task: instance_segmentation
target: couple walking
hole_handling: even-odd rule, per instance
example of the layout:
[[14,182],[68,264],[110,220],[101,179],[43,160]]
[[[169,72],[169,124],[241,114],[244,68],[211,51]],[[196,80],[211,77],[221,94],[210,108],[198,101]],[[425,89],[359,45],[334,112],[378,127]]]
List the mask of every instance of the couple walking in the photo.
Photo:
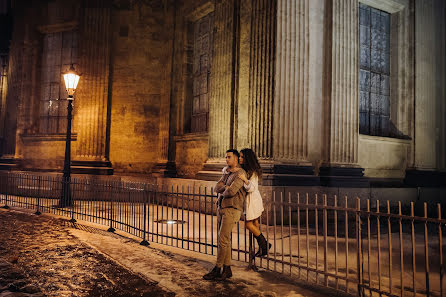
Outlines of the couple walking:
[[225,157],[227,166],[222,171],[222,175],[215,188],[216,192],[220,194],[217,203],[217,209],[220,220],[220,224],[216,265],[210,272],[202,277],[207,280],[224,280],[232,276],[232,272],[230,267],[232,250],[231,241],[231,235],[234,224],[240,220],[241,213],[245,207],[246,227],[255,237],[259,245],[259,249],[255,256],[259,257],[267,255],[268,251],[271,246],[267,241],[259,229],[259,218],[264,209],[261,195],[258,189],[258,182],[262,175],[262,171],[255,153],[250,149],[244,149],[239,152],[233,149],[229,149],[226,153]]

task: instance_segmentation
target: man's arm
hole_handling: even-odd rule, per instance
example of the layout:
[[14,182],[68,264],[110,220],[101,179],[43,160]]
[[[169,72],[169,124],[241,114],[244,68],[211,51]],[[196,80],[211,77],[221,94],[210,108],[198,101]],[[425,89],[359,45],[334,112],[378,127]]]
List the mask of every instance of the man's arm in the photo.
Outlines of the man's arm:
[[225,197],[231,197],[235,196],[238,191],[243,187],[244,183],[242,179],[238,176],[237,176],[231,184],[230,186],[225,189],[222,195]]
[[224,174],[217,183],[214,189],[217,193],[223,193],[225,191],[224,176]]

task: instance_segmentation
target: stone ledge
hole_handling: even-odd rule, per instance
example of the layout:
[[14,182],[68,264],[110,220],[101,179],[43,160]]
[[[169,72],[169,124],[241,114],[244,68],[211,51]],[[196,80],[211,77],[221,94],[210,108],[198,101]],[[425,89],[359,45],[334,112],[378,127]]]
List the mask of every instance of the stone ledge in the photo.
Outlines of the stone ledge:
[[[21,136],[24,141],[36,142],[41,141],[66,141],[66,134],[37,134],[33,135],[23,135]],[[71,137],[71,141],[76,141],[77,139],[77,135],[76,133],[72,133]]]
[[113,170],[111,162],[107,161],[79,161],[73,160],[71,163],[71,172],[74,174],[80,174],[103,175],[113,175],[114,170]]
[[413,169],[411,170],[406,170],[406,176],[404,180],[405,185],[412,187],[437,187],[446,188],[446,172],[435,171],[421,170]]
[[208,140],[208,133],[187,133],[187,134],[175,136],[174,139],[177,142],[193,141]]
[[370,187],[370,184],[368,178],[364,177],[363,168],[343,167],[321,167],[319,171],[320,175],[321,185],[331,187],[343,187],[350,188],[348,187],[361,188],[365,188]]
[[0,171],[3,170],[9,171],[14,169],[17,168],[17,161],[19,161],[12,156],[2,156],[0,159]]

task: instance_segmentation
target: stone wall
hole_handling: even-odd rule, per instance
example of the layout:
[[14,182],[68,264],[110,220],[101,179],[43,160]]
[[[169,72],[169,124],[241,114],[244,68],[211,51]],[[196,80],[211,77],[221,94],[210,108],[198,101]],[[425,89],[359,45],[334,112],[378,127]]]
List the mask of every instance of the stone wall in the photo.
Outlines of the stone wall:
[[202,137],[189,139],[185,137],[181,139],[182,140],[177,139],[176,144],[176,163],[177,175],[181,177],[190,178],[194,178],[197,173],[201,170],[208,157],[208,141],[207,137]]
[[408,0],[385,1],[361,0],[366,5],[391,13],[390,34],[390,74],[391,78],[390,85],[390,119],[396,131],[407,139],[402,139],[364,135],[360,135],[358,146],[359,153],[358,158],[358,164],[365,169],[364,174],[371,178],[404,178],[406,169],[410,166],[414,134],[413,130],[414,104],[414,70],[415,66],[414,47],[414,22],[413,3]]
[[112,39],[112,78],[108,86],[111,93],[111,105],[109,125],[110,149],[110,159],[116,172],[150,173],[160,157],[159,145],[160,119],[161,106],[169,100],[167,81],[169,74],[169,61],[171,54],[170,41],[172,28],[171,17],[172,11],[170,7],[164,7],[162,1],[155,1],[151,7],[141,4],[121,6],[113,10],[112,21],[113,34]]
[[[358,0],[352,0],[260,0],[244,1],[228,0],[172,1],[90,0],[85,8],[76,1],[66,2],[59,0],[44,4],[35,2],[32,7],[16,11],[16,24],[11,49],[6,106],[0,110],[5,116],[4,142],[0,154],[14,156],[24,169],[59,170],[63,167],[64,135],[39,135],[40,58],[42,54],[42,34],[66,27],[78,28],[80,33],[80,49],[79,70],[84,73],[75,96],[72,159],[78,161],[111,162],[115,172],[121,174],[149,174],[159,172],[161,167],[174,164],[177,176],[193,178],[201,171],[217,170],[227,148],[252,147],[271,171],[266,174],[307,175],[319,178],[321,170],[329,177],[336,174],[334,167],[362,177],[363,168],[366,176],[374,178],[403,178],[407,169],[442,170],[446,169],[445,80],[445,3],[441,0],[360,0],[360,2],[391,13],[391,90],[390,117],[395,126],[407,140],[358,135]],[[209,75],[209,130],[191,134],[191,62],[191,24],[211,13],[213,18],[212,62]]]
[[[191,121],[193,90],[192,74],[193,66],[193,23],[207,15],[215,12],[214,1],[204,0],[198,1],[184,1],[177,4],[175,16],[175,38],[172,46],[174,50],[171,87],[171,109],[169,115],[170,134],[169,147],[169,161],[174,162],[176,169],[176,175],[183,177],[194,177],[198,171],[200,171],[208,158],[208,131],[195,133],[191,133]],[[211,70],[211,78],[215,69],[213,64]],[[215,47],[213,53],[215,56]]]
[[3,145],[1,155],[13,154],[21,168],[33,170],[61,170],[63,163],[65,140],[64,135],[41,135],[38,130],[40,97],[39,80],[41,71],[40,58],[42,54],[42,33],[63,31],[67,27],[78,29],[80,38],[79,61],[77,69],[82,75],[75,97],[72,148],[72,160],[89,161],[111,161],[118,172],[150,173],[160,156],[160,113],[169,114],[164,107],[170,103],[170,64],[173,23],[172,18],[173,10],[166,1],[152,1],[150,6],[139,2],[93,0],[83,7],[77,2],[34,3],[32,7],[24,5],[22,10],[17,9],[15,17],[16,23],[10,57],[11,73],[7,103],[5,135],[8,141]]
[[[35,2],[30,5],[18,4],[14,16],[14,28],[10,51],[8,80],[9,86],[6,98],[5,133],[5,141],[1,150],[2,156],[12,156],[21,169],[61,169],[63,164],[64,144],[65,138],[59,136],[49,137],[41,135],[37,136],[39,122],[40,98],[41,58],[43,44],[42,33],[47,30],[57,30],[66,25],[74,28],[78,24],[74,20],[78,17],[79,7],[75,1],[55,1],[45,6]],[[72,149],[76,151],[76,143]],[[59,24],[63,24],[60,28]]]
[[408,157],[407,159],[411,144],[411,140],[400,139],[385,137],[380,137],[364,135],[359,135],[359,152],[358,161],[361,166],[365,169],[364,173],[367,177],[376,178],[396,178],[403,179],[405,175],[405,171],[408,166]]
[[445,106],[446,91],[445,80],[446,75],[445,52],[445,41],[446,37],[445,32],[445,2],[440,0],[434,0],[420,1],[415,1],[416,17],[416,78],[415,85],[416,83],[415,122],[414,162],[413,167],[418,169],[425,170],[446,169],[445,155],[446,155],[445,145],[446,141],[445,124],[444,120],[446,111]]

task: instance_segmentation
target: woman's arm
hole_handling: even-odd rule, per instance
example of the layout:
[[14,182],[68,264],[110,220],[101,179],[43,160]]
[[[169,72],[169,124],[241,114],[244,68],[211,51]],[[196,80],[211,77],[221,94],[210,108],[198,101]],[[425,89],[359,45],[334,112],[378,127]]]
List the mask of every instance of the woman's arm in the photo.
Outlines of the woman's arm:
[[225,189],[223,193],[222,192],[223,197],[233,197],[243,186],[244,185],[243,182],[239,174],[239,176],[237,176],[231,184],[230,186],[225,186]]
[[248,182],[244,184],[245,190],[248,192],[254,192],[257,188],[258,190],[258,179],[257,175],[253,174],[253,175]]

